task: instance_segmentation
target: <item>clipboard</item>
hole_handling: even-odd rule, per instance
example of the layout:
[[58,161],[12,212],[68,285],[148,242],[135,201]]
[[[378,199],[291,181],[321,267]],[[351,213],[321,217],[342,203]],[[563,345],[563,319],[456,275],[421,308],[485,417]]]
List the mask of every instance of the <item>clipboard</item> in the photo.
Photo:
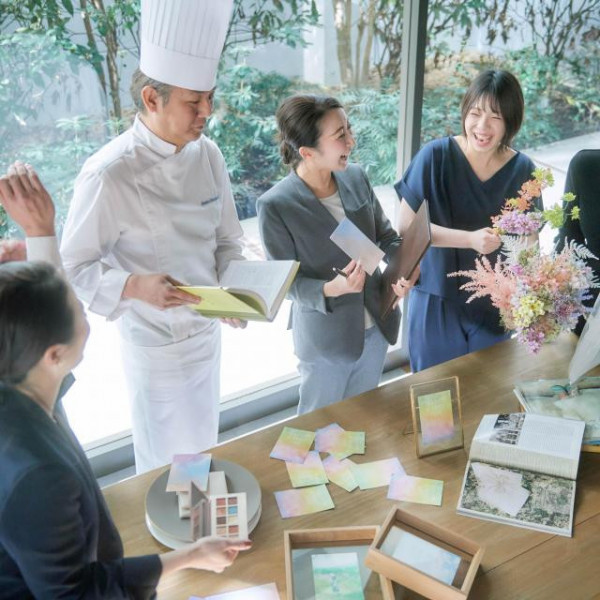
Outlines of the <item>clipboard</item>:
[[409,279],[420,262],[424,254],[431,244],[431,234],[428,201],[424,199],[416,213],[415,217],[403,235],[401,244],[397,249],[395,254],[389,262],[382,278],[381,299],[381,318],[385,319],[391,312],[396,296],[390,285],[401,278]]

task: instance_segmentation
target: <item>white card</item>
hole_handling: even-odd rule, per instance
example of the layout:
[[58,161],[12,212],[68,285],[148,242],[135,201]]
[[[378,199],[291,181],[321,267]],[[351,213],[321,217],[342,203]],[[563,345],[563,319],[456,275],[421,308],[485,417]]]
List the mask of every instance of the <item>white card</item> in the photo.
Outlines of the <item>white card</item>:
[[530,492],[521,486],[522,478],[521,474],[479,463],[472,463],[472,467],[478,481],[477,494],[480,500],[486,503],[493,508],[503,511],[513,517],[518,513],[528,499]]
[[352,259],[358,262],[369,275],[372,275],[386,254],[374,243],[355,225],[348,218],[344,218],[339,224],[329,238]]

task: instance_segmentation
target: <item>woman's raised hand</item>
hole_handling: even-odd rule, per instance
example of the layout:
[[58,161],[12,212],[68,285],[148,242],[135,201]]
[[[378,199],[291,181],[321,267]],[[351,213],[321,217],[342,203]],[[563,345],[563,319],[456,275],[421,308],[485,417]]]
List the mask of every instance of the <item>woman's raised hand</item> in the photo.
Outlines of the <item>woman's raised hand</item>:
[[326,297],[335,297],[352,293],[361,293],[364,287],[366,277],[366,273],[360,264],[356,261],[352,260],[341,270],[345,275],[339,274],[332,280],[326,283],[323,287],[323,292]]

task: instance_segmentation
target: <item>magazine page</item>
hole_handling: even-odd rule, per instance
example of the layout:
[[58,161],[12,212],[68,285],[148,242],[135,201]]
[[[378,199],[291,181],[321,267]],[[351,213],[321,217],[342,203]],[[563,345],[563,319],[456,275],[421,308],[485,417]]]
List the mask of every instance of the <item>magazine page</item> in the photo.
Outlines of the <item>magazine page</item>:
[[484,415],[473,439],[470,458],[499,465],[510,466],[573,479],[576,477],[585,422],[527,413],[515,413],[499,415]]
[[521,469],[494,466],[469,460],[467,467],[457,508],[457,512],[464,515],[565,536],[571,537],[573,520],[576,482],[566,478],[552,476]]

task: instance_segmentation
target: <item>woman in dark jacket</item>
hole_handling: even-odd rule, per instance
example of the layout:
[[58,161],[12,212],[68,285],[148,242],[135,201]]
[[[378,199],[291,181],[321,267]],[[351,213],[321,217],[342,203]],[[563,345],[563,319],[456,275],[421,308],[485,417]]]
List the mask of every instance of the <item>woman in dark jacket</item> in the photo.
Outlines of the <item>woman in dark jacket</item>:
[[[239,551],[250,546],[246,541],[205,538],[185,549],[158,555],[124,558],[122,543],[84,453],[56,406],[62,383],[81,360],[89,329],[82,307],[67,283],[51,264],[14,262],[0,266],[0,599],[55,598],[152,598],[161,576],[185,568],[201,568],[220,572],[233,561]],[[21,216],[45,206],[45,215],[53,215],[51,200],[31,169],[22,165],[8,178],[0,178],[0,199],[7,210]]]

